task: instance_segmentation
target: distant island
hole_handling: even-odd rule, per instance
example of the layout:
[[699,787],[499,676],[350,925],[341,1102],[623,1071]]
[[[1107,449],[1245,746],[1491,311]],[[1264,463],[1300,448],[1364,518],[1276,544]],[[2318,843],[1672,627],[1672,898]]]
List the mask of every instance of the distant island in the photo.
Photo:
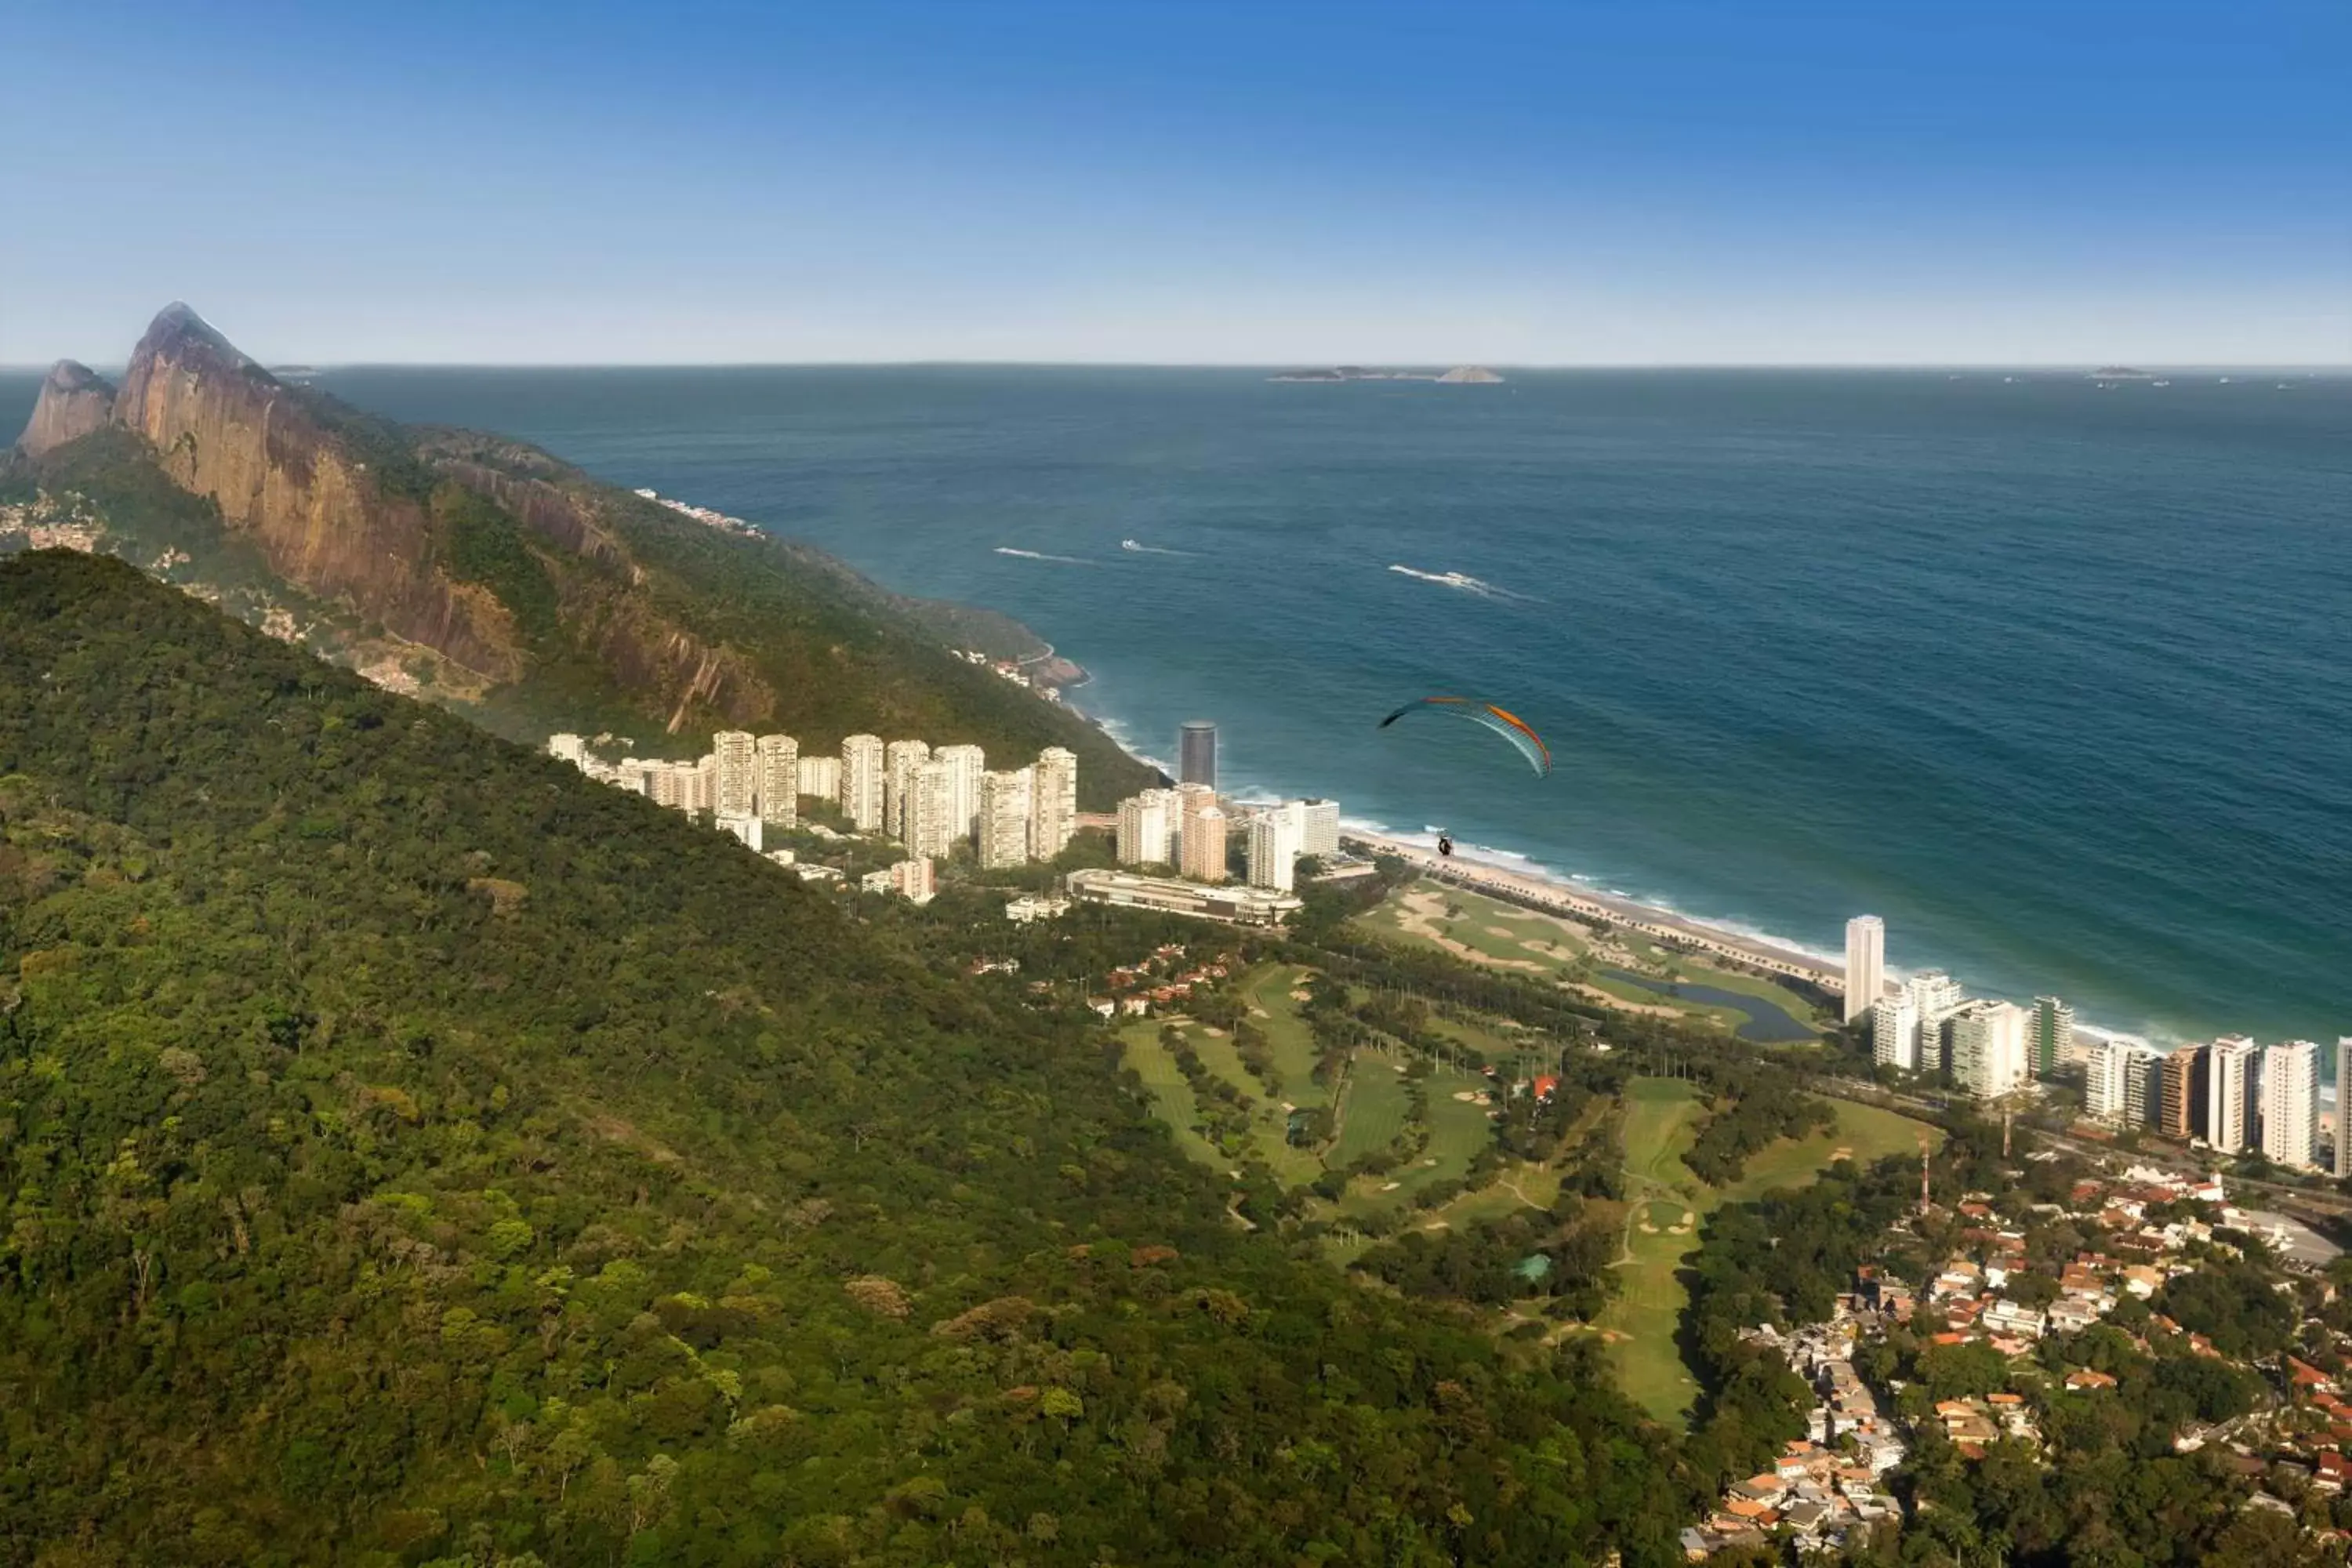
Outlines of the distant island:
[[2092,373],[2091,379],[2102,381],[2137,380],[2151,380],[2151,374],[2144,370],[2126,366],[2110,365],[2099,367]]
[[1477,366],[1458,366],[1438,374],[1426,372],[1378,370],[1350,365],[1322,369],[1285,372],[1269,377],[1270,381],[1280,383],[1328,383],[1370,381],[1413,381],[1456,384],[1500,384],[1505,378],[1489,369]]

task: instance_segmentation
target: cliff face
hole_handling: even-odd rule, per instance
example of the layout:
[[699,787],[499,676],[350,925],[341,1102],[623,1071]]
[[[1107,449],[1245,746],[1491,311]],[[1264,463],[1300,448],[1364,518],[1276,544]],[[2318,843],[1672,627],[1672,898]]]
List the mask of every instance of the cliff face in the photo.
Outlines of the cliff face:
[[54,366],[43,383],[33,414],[17,444],[28,456],[37,458],[63,445],[99,429],[110,420],[116,388],[85,366],[72,360],[61,360]]
[[160,313],[138,345],[113,407],[113,418],[147,439],[170,479],[189,491],[214,499],[226,525],[257,544],[275,572],[312,595],[344,602],[400,637],[429,646],[495,682],[515,679],[524,668],[512,619],[494,595],[453,580],[438,564],[430,519],[417,497],[387,493],[362,456],[313,416],[293,393],[234,348],[184,304]]

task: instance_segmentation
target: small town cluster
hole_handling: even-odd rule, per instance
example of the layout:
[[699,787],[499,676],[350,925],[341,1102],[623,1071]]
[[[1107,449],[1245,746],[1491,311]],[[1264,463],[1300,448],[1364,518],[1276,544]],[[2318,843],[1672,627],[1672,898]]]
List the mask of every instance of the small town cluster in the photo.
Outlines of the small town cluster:
[[[2239,1256],[2216,1230],[2236,1228],[2292,1260],[2294,1239],[2284,1227],[2229,1205],[2220,1176],[2187,1176],[2137,1165],[2115,1178],[2084,1178],[2058,1204],[1969,1192],[1948,1212],[1921,1194],[1916,1233],[1958,1234],[1960,1244],[1923,1284],[1907,1284],[1884,1265],[1864,1265],[1826,1321],[1781,1330],[1763,1324],[1741,1335],[1750,1344],[1781,1357],[1813,1393],[1805,1437],[1790,1440],[1771,1470],[1731,1485],[1708,1518],[1683,1531],[1681,1544],[1692,1563],[1738,1545],[1792,1547],[1801,1556],[1844,1551],[1874,1523],[1903,1513],[1885,1485],[1931,1428],[1971,1466],[2004,1439],[2037,1457],[2043,1449],[2042,1417],[2053,1400],[2095,1398],[2117,1389],[2116,1377],[2076,1360],[2083,1332],[2110,1320],[2124,1302],[2148,1303],[2171,1280],[2214,1258]],[[2179,1453],[2217,1444],[2252,1476],[2293,1478],[2324,1494],[2339,1493],[2352,1474],[2352,1406],[2340,1403],[2335,1380],[2290,1352],[2253,1367],[2273,1385],[2278,1403],[2227,1425],[2185,1424],[2171,1437]],[[1874,1387],[1864,1368],[1895,1364],[1868,1352],[1899,1329],[1925,1351],[1981,1345],[1999,1358],[2000,1386],[1941,1398],[1930,1388],[1888,1375]],[[2194,1356],[2228,1360],[2210,1341],[2156,1311],[2135,1311],[2125,1332],[2142,1354],[2158,1336],[2178,1341]],[[2028,1230],[2062,1224],[2097,1242],[2065,1258],[2030,1258]],[[2342,1337],[2311,1319],[2297,1338],[2334,1343]],[[2259,1489],[2249,1505],[2294,1511],[2284,1499]]]
[[[2263,1046],[2241,1034],[2162,1051],[2135,1038],[2078,1034],[2072,1007],[2054,996],[2039,996],[2030,1007],[2006,1001],[1968,997],[1948,973],[1928,969],[1895,982],[1885,973],[1885,925],[1878,917],[1864,914],[1847,922],[1844,1021],[1868,1029],[1876,1062],[1902,1073],[1947,1076],[1955,1089],[1979,1100],[1998,1101],[2052,1078],[2061,1067],[2083,1071],[2084,1110],[2091,1120],[2112,1128],[2143,1130],[2231,1155],[2256,1152],[2274,1164],[2352,1176],[2352,1139],[2335,1136],[2323,1166],[2322,1047],[2316,1041],[2291,1040]],[[2339,1104],[2347,1037],[2336,1053]]]

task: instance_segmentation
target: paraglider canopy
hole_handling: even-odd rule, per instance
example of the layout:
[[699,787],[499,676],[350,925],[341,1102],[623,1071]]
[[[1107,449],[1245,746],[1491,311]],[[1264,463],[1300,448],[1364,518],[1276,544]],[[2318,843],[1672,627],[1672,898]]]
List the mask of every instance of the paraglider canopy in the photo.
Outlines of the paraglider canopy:
[[1475,722],[1508,741],[1526,758],[1539,776],[1549,776],[1552,767],[1548,747],[1532,728],[1516,715],[1500,707],[1465,697],[1448,695],[1433,695],[1407,703],[1384,718],[1379,726],[1385,728],[1410,714],[1423,712],[1444,714]]
[[1437,847],[1441,856],[1449,857],[1454,853],[1454,844],[1449,836],[1441,834],[1437,840]]

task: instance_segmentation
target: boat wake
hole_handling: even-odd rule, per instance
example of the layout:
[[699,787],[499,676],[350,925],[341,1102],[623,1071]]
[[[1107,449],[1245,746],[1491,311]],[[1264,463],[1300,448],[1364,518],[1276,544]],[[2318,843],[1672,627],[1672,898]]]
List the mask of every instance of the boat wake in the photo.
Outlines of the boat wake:
[[1011,557],[1060,563],[1093,565],[1097,563],[1083,558],[1003,546],[994,548],[994,553]]
[[1387,570],[1412,578],[1450,587],[1483,597],[1516,603],[1535,604],[1543,602],[1531,595],[1522,594],[1459,572],[1431,573],[1399,563],[1391,563]]
[[1132,539],[1124,539],[1120,546],[1123,552],[1181,557],[1190,557],[1195,552],[1145,544]]

